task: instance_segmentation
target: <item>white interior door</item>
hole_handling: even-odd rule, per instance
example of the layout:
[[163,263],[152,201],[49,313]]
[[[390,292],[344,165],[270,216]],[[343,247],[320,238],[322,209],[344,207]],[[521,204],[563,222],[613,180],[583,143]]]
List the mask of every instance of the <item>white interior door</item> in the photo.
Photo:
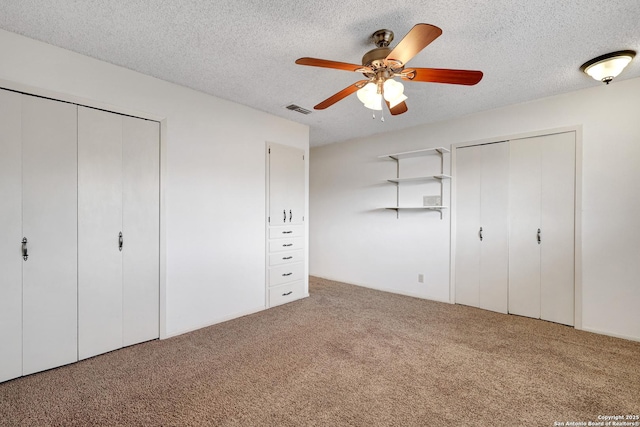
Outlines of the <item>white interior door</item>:
[[510,141],[509,216],[509,313],[536,318],[540,318],[540,245],[537,240],[537,231],[540,227],[540,211],[541,189],[540,176],[541,172],[540,157],[541,148],[540,139],[545,137],[538,137]]
[[22,372],[22,261],[21,247],[22,233],[22,190],[21,95],[5,90],[0,90],[0,196],[2,200],[0,204],[0,345],[0,382],[21,376]]
[[569,325],[574,325],[574,232],[575,180],[575,132],[547,135],[541,143],[541,251],[541,319]]
[[78,264],[78,292],[79,304],[78,353],[80,360],[122,347],[123,338],[122,331],[122,254],[119,248],[119,234],[122,230],[122,116],[94,109],[78,107]]
[[159,159],[159,123],[130,117],[123,117],[123,259],[123,345],[130,345],[159,337]]
[[304,168],[303,151],[297,148],[271,143],[269,147],[269,213],[271,226],[294,224],[302,224],[304,212]]
[[482,146],[477,146],[456,148],[456,174],[455,178],[456,192],[456,234],[455,267],[455,303],[478,307],[480,303],[480,290],[479,286],[480,276],[480,206],[482,163]]
[[481,154],[480,225],[483,230],[483,238],[480,244],[479,299],[479,307],[485,309],[503,313],[508,313],[508,280],[509,246],[508,214],[509,208],[509,146],[507,142],[481,145]]
[[305,168],[304,155],[304,151],[296,148],[291,148],[288,154],[289,159],[288,170],[289,177],[288,180],[288,203],[290,212],[288,224],[302,224],[303,222],[305,203],[305,177],[304,172]]
[[28,374],[77,361],[77,145],[77,106],[70,104],[24,95],[22,115],[23,167],[22,181],[23,189],[23,234],[28,240],[28,260],[23,262],[23,375]]

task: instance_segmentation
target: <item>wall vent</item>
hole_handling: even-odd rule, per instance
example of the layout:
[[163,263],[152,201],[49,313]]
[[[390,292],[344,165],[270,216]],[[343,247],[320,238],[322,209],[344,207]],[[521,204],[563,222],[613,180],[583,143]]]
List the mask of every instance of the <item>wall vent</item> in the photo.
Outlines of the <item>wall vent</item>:
[[313,112],[309,110],[301,107],[295,104],[291,104],[284,107],[290,110],[298,112],[302,114],[308,115],[309,114]]

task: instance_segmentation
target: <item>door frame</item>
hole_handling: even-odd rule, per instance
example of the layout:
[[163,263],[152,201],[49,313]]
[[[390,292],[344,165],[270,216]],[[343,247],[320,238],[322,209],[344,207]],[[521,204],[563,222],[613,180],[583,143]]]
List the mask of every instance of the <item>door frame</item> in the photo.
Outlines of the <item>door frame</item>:
[[128,116],[154,121],[160,123],[160,145],[159,149],[160,163],[160,185],[159,192],[160,202],[159,217],[160,221],[159,234],[159,276],[160,280],[159,287],[159,339],[168,338],[166,326],[166,276],[167,240],[166,207],[167,135],[167,118],[162,116],[129,108],[77,96],[36,87],[3,79],[0,79],[0,88],[24,94],[87,107]]
[[451,215],[450,246],[450,278],[449,287],[450,291],[449,302],[455,305],[455,274],[457,214],[456,167],[456,157],[458,148],[496,143],[569,132],[575,132],[575,189],[574,212],[574,329],[583,330],[582,323],[582,200],[582,161],[583,157],[582,136],[582,125],[568,126],[513,134],[451,144],[451,170],[452,179],[451,186]]

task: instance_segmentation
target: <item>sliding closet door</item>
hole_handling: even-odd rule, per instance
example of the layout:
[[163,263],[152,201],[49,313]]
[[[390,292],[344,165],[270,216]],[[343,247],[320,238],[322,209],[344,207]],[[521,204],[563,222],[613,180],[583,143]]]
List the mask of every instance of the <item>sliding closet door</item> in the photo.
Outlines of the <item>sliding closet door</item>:
[[79,306],[78,353],[80,360],[122,347],[122,253],[119,246],[119,234],[122,230],[122,116],[94,109],[78,107],[78,220],[79,275],[78,290]]
[[0,89],[0,195],[2,199],[0,207],[0,382],[21,376],[22,370],[22,255],[20,250],[22,237],[22,165],[21,142],[21,95]]
[[482,164],[482,146],[456,148],[456,174],[455,178],[456,192],[456,225],[455,296],[456,303],[477,307],[480,303],[480,225],[480,207]]
[[574,260],[575,160],[575,133],[570,132],[546,136],[541,143],[541,219],[540,223],[541,233],[541,319],[569,325],[574,325]]
[[23,264],[23,374],[28,374],[77,361],[77,109],[75,105],[24,95],[22,120],[23,152],[23,236],[28,239],[28,258]]
[[159,147],[159,123],[130,117],[123,117],[123,233],[124,237],[123,260],[123,345],[130,345],[159,337]]
[[505,142],[482,145],[482,155],[480,201],[480,225],[482,229],[482,241],[480,242],[479,307],[485,309],[503,313],[508,313],[508,264],[509,246],[508,213],[509,145]]
[[509,189],[510,213],[509,279],[509,313],[536,318],[540,318],[540,244],[537,238],[537,231],[540,226],[540,203],[541,191],[540,176],[541,172],[540,157],[541,150],[540,137],[510,141],[510,185]]

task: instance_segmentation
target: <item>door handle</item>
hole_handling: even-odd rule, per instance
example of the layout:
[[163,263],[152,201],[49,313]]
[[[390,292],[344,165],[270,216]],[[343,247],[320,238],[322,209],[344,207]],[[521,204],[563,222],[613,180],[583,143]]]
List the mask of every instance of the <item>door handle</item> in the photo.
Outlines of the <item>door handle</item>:
[[292,212],[290,209],[289,214],[289,220],[291,223],[292,217]]
[[122,251],[123,247],[123,235],[121,231],[119,234],[119,251]]
[[287,223],[286,222],[286,210],[283,210],[283,222]]
[[539,227],[537,230],[537,243],[540,244],[541,244],[541,230]]
[[483,227],[480,227],[479,232],[479,237],[480,241],[483,241]]
[[26,237],[24,237],[21,242],[22,244],[22,256],[25,262],[28,258],[28,250],[27,245],[28,241]]

